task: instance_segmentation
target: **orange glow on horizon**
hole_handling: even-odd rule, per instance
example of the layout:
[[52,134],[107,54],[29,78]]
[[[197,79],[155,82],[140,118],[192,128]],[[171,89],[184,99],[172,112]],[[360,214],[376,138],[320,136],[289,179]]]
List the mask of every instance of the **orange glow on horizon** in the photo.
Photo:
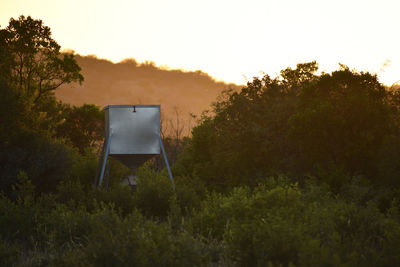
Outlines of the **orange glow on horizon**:
[[398,13],[400,5],[399,1],[346,1],[342,0],[332,1],[304,0],[263,1],[259,0],[239,1],[226,0],[216,1],[207,0],[199,2],[174,0],[168,1],[155,0],[141,1],[118,0],[114,1],[98,0],[79,1],[43,0],[32,1],[16,0],[4,0],[0,12],[0,24],[3,29],[11,17],[17,18],[21,14],[43,20],[52,30],[53,36],[63,48],[71,49],[82,55],[96,55],[116,63],[127,58],[133,58],[139,63],[151,61],[160,66],[171,69],[180,69],[194,71],[200,69],[219,80],[241,84],[263,72],[273,76],[288,66],[294,67],[297,63],[315,60],[320,64],[321,70],[330,71],[337,69],[339,62],[356,69],[377,73],[381,81],[388,85],[400,80],[400,54],[398,50],[400,38],[397,33],[400,20]]

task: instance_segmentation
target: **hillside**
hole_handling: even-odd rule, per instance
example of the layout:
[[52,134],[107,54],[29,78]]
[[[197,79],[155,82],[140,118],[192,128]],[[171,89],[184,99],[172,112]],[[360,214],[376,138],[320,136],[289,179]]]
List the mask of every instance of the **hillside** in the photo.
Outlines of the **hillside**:
[[97,58],[94,56],[84,56],[76,55],[76,60],[82,69],[82,73],[85,79],[82,85],[76,84],[72,84],[64,85],[56,91],[56,96],[64,102],[79,105],[86,103],[92,103],[103,107],[110,104],[161,104],[164,116],[172,118],[168,114],[177,108],[182,116],[186,116],[190,113],[199,114],[204,110],[209,108],[211,102],[215,100],[222,90],[229,88],[239,88],[239,86],[216,81],[209,75],[200,71],[192,72],[186,72],[179,70],[168,70],[157,67],[152,63],[138,64],[134,59],[128,59],[116,64],[106,60]]

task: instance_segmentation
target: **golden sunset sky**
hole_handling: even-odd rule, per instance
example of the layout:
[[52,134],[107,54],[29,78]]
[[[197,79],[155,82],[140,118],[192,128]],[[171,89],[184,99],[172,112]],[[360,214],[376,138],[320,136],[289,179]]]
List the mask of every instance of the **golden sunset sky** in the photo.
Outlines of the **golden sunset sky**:
[[381,81],[389,86],[400,79],[400,1],[338,0],[333,1],[315,0],[246,1],[224,0],[203,0],[199,1],[183,0],[148,0],[144,1],[128,0],[70,0],[66,1],[54,0],[0,0],[0,22],[1,28],[7,27],[10,17],[16,18],[20,15],[31,16],[36,19],[41,19],[52,29],[53,37],[64,49],[71,49],[82,55],[94,54],[101,58],[108,59],[116,63],[126,58],[134,58],[139,62],[154,61],[157,66],[167,66],[172,69],[201,70],[220,80],[242,84],[253,77],[266,73],[274,76],[280,70],[289,66],[294,67],[296,63],[317,60],[322,70],[331,71],[337,68],[339,62],[347,65],[351,68],[377,73]]

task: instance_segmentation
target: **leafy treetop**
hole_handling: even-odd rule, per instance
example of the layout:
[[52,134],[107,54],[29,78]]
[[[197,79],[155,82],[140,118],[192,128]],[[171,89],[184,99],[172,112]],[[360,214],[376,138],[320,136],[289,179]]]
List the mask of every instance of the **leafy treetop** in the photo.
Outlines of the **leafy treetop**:
[[11,18],[7,27],[0,30],[0,55],[2,55],[2,59],[0,63],[0,68],[10,84],[17,88],[20,94],[28,98],[35,103],[42,97],[50,94],[56,89],[64,83],[77,82],[81,83],[84,79],[80,72],[81,69],[74,58],[74,54],[60,53],[60,46],[51,36],[50,28],[44,25],[42,21],[21,15],[17,20]]

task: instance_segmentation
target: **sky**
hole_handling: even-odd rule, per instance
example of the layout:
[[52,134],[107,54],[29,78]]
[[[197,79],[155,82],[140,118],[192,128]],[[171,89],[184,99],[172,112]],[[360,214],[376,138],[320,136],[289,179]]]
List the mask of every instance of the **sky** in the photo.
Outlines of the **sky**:
[[65,49],[70,49],[81,55],[95,55],[100,58],[108,59],[116,63],[126,58],[134,58],[137,62],[153,61],[158,66],[189,71],[201,70],[221,81],[244,84],[253,77],[267,74],[274,76],[287,67],[295,67],[297,63],[316,60],[323,71],[332,71],[338,68],[338,62],[361,71],[369,71],[377,74],[381,82],[390,85],[400,80],[400,0],[336,0],[332,1],[320,0],[196,0],[67,0],[0,0],[0,28],[6,27],[10,18],[24,15],[43,20],[44,24],[51,28],[53,38]]

